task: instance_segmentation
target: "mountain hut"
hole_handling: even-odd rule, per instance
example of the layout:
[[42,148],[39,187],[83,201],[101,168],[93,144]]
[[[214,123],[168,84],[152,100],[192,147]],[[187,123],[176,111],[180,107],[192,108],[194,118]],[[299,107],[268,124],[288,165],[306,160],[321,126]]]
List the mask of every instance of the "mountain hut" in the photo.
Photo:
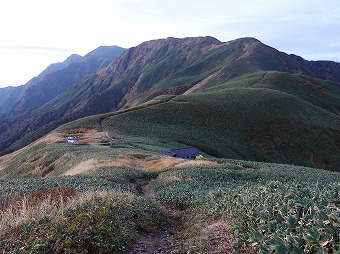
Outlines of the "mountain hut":
[[198,157],[202,157],[201,152],[197,149],[194,147],[185,147],[183,148],[179,148],[168,150],[162,150],[160,153],[164,155],[179,158],[191,160],[195,160]]

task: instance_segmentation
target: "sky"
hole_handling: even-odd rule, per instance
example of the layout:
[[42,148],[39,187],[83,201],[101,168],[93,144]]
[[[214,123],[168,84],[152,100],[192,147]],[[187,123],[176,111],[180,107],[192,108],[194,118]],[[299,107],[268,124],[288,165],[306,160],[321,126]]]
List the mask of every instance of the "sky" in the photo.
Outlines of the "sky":
[[49,0],[0,0],[0,87],[13,86],[24,84],[45,69],[49,64],[63,61],[70,55],[74,53],[84,55],[99,46],[106,45],[115,45],[126,48],[132,47],[149,40],[170,37],[212,36],[224,42],[242,37],[254,37],[266,44],[286,53],[299,55],[308,60],[330,60],[340,62],[340,0],[332,0],[203,0]]

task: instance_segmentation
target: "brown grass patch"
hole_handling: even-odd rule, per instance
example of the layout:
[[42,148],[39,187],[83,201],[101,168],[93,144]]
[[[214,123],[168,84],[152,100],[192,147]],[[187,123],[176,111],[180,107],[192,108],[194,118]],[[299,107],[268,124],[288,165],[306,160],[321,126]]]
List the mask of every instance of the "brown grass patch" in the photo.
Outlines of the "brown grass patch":
[[120,154],[116,159],[112,160],[105,160],[99,161],[93,158],[80,163],[74,167],[62,174],[65,175],[71,175],[84,174],[96,171],[97,168],[106,166],[111,167],[129,167],[149,171],[157,171],[162,170],[167,168],[178,167],[192,166],[211,165],[215,165],[218,163],[212,161],[204,160],[190,161],[182,159],[172,157],[162,156],[143,156],[132,154]]
[[212,74],[205,78],[201,81],[196,84],[185,92],[184,95],[192,93],[201,88],[207,83],[211,80],[215,78],[217,78],[221,76],[223,72],[223,70],[219,70],[221,71],[218,71]]
[[48,144],[57,142],[66,141],[67,137],[71,136],[75,136],[78,137],[78,138],[75,144],[94,144],[102,142],[107,140],[103,132],[98,131],[94,129],[91,129],[79,128],[77,129],[70,130],[62,133],[51,133],[39,139],[34,143],[32,144]]
[[18,202],[23,199],[23,194],[18,192],[13,192],[9,194],[2,194],[0,197],[0,221],[2,220],[3,214],[8,208],[10,206]]
[[[23,148],[9,154],[5,155],[1,157],[0,158],[0,171],[4,170],[15,158],[15,157],[19,155],[23,152],[29,147],[32,145],[30,145]],[[3,178],[5,178],[5,176],[0,177]]]
[[74,197],[80,193],[81,192],[77,190],[66,186],[58,186],[58,187],[47,189],[42,189],[38,191],[35,191],[31,192],[27,195],[27,199],[29,203],[38,203],[44,201],[45,199],[49,199],[51,201],[57,201],[61,199],[65,201]]
[[180,167],[195,166],[212,165],[217,165],[218,163],[213,161],[203,160],[189,160],[191,161],[186,160],[185,161],[180,163],[174,166],[176,167]]
[[182,163],[186,162],[186,160],[172,157],[168,157],[162,156],[163,157],[158,157],[154,156],[156,157],[151,157],[148,161],[148,169],[152,171],[155,171],[163,169],[168,168],[174,167]]
[[256,47],[256,46],[260,44],[259,42],[256,42],[252,43],[243,43],[243,50],[242,55],[238,57],[235,61],[239,60],[243,58],[245,58],[251,55],[251,54],[254,50]]
[[62,136],[63,140],[65,140],[70,136],[75,136],[77,137],[77,141],[73,144],[96,144],[107,141],[107,138],[103,132],[98,131],[94,129],[90,129],[78,128],[80,129],[76,129],[70,130],[60,134]]
[[[46,189],[42,189],[37,191],[33,191],[25,195],[25,194],[19,192],[15,192],[7,194],[0,196],[0,222],[5,218],[11,218],[15,219],[20,213],[24,217],[25,213],[21,212],[25,210],[28,213],[33,211],[38,205],[43,203],[54,204],[62,202],[66,202],[72,199],[81,193],[81,192],[75,189],[65,186],[60,186],[52,188]],[[0,224],[0,228],[4,225]]]
[[81,174],[89,173],[90,172],[94,172],[100,163],[96,159],[92,158],[91,159],[84,161],[78,164],[74,167],[70,169],[63,173],[63,175],[68,176],[76,175]]
[[166,168],[177,167],[191,166],[206,165],[214,165],[218,163],[216,162],[204,160],[190,161],[173,157],[161,156],[152,156],[144,158],[140,158],[139,156],[121,154],[117,159],[110,161],[103,161],[99,162],[100,165],[107,166],[122,166],[135,168],[145,170],[152,171],[156,171],[161,170]]
[[[23,152],[28,150],[26,149],[34,148],[34,146],[42,144],[49,144],[59,142],[67,142],[66,140],[68,136],[75,135],[79,136],[81,138],[74,144],[98,144],[107,140],[103,132],[98,132],[97,130],[89,129],[77,129],[69,131],[62,133],[51,133],[39,139],[33,143],[19,150],[7,155],[0,157],[0,172],[10,165],[15,159],[19,155]],[[44,177],[45,176],[49,176],[54,169],[52,164],[47,167],[43,164],[44,160],[47,154],[40,154],[33,158],[29,157],[23,164],[26,168],[32,168],[32,170],[28,170],[27,173],[40,174]],[[58,165],[58,163],[63,163],[71,161],[69,160],[70,155],[60,157],[57,161],[56,160],[53,164]],[[89,169],[88,162],[80,166],[85,166],[84,172]],[[3,174],[1,178],[5,178],[7,176]],[[79,169],[73,169],[78,171]]]
[[62,133],[51,133],[39,139],[34,143],[32,144],[49,144],[64,140],[64,137]]
[[0,160],[0,171],[4,170],[9,164],[12,160],[13,154],[9,155],[6,155],[1,157]]

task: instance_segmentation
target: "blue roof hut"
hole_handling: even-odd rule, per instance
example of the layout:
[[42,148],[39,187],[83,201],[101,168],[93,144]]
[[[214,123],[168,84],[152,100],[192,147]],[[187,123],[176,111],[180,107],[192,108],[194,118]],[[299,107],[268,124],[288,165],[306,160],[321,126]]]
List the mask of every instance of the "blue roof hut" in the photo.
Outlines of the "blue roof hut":
[[173,157],[185,159],[192,160],[196,159],[197,156],[201,156],[201,152],[197,149],[194,147],[185,147],[183,148],[179,148],[168,150],[162,150],[160,153],[164,155]]

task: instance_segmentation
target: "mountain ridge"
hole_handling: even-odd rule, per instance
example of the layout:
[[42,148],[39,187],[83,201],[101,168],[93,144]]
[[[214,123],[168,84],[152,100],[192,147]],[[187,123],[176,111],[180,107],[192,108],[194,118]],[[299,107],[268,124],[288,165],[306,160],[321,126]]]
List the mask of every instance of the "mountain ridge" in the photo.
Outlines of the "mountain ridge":
[[12,111],[17,112],[23,112],[26,110],[32,110],[41,106],[61,93],[78,81],[102,68],[110,62],[124,50],[122,48],[115,46],[103,46],[96,49],[87,54],[83,57],[80,58],[76,55],[72,55],[66,60],[62,64],[58,64],[58,69],[52,71],[55,67],[50,66],[47,73],[40,80],[40,81],[27,89],[22,97],[13,107]]
[[33,85],[37,84],[47,75],[57,71],[65,68],[71,64],[78,61],[82,57],[75,54],[70,55],[65,61],[57,63],[52,63],[43,71],[36,77],[33,78],[23,85],[15,87],[10,87],[0,88],[0,116],[5,113],[11,110],[14,105],[21,99],[27,89]]
[[[8,143],[1,145],[2,154],[10,152],[30,143],[60,125],[79,118],[96,114],[106,113],[138,106],[162,95],[179,95],[223,93],[232,89],[263,89],[277,91],[293,96],[300,101],[306,102],[338,118],[340,109],[340,85],[337,75],[331,73],[337,70],[338,63],[331,63],[331,67],[327,67],[327,62],[310,62],[277,50],[262,43],[253,37],[242,38],[227,42],[221,42],[212,37],[191,37],[180,39],[170,37],[165,39],[161,39],[144,42],[137,46],[126,50],[119,56],[105,67],[90,76],[79,81],[67,90],[31,112],[24,121],[12,120],[5,122],[0,122],[0,137]],[[13,130],[4,130],[7,126],[15,126],[17,135],[13,138]],[[333,81],[322,80],[322,77],[332,77]],[[296,132],[302,131],[304,127],[300,125]],[[323,154],[322,161],[328,156]],[[314,73],[316,67],[319,71]]]

